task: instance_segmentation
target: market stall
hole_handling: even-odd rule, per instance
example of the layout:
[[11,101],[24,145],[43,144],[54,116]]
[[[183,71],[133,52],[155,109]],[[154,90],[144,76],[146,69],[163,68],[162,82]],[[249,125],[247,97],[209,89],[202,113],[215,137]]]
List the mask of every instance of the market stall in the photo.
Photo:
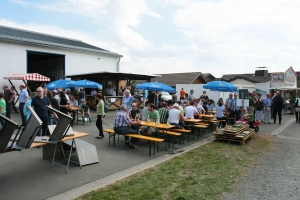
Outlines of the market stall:
[[[31,73],[23,74],[19,73],[21,74],[12,74],[8,76],[4,77],[4,79],[8,79],[8,80],[13,88],[14,84],[10,81],[13,80],[19,80],[23,81],[23,82],[25,86],[29,91],[31,94],[32,92],[28,86],[27,83],[27,81],[36,81],[49,82],[50,80],[51,79],[47,77],[39,74],[37,73]],[[19,99],[19,94],[17,90],[15,88],[15,92],[18,97],[14,103],[16,103]]]

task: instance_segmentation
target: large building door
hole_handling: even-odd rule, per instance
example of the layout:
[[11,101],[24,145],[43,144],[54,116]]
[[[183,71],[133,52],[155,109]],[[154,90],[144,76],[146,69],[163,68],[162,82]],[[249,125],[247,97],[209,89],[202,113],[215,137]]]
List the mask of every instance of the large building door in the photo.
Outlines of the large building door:
[[59,54],[46,53],[42,52],[32,51],[27,51],[27,72],[30,73],[38,73],[45,76],[49,77],[52,81],[62,79],[64,79],[65,71],[65,55]]

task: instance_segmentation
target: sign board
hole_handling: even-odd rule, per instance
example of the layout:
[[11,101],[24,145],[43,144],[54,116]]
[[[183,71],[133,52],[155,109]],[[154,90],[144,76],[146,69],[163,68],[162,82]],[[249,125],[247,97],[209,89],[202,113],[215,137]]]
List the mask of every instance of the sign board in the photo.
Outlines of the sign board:
[[249,94],[248,89],[239,89],[238,94],[239,92],[239,97],[238,95],[239,99],[248,99],[248,92]]
[[290,67],[283,73],[275,73],[271,74],[271,83],[270,87],[274,89],[282,89],[287,88],[291,89],[295,88],[296,90],[297,86],[297,75],[293,69],[294,68]]
[[271,76],[271,88],[279,88],[284,87],[284,73],[272,73]]
[[284,74],[284,83],[285,87],[289,87],[290,89],[290,87],[295,88],[297,87],[297,75],[294,71],[292,67],[291,67],[289,68],[288,68]]

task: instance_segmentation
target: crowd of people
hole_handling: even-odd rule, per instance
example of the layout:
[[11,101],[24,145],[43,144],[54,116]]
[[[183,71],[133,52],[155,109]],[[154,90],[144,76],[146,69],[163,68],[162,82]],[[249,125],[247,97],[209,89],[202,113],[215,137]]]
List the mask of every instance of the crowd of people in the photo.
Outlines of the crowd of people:
[[[180,97],[178,101],[176,94],[172,94],[172,99],[166,100],[159,98],[159,93],[153,91],[149,91],[145,106],[141,111],[137,105],[137,99],[131,94],[129,89],[124,89],[121,87],[118,93],[123,96],[123,104],[120,108],[120,112],[117,113],[114,126],[116,133],[123,135],[127,133],[135,133],[147,136],[152,136],[156,133],[156,129],[152,127],[138,127],[139,121],[151,121],[164,124],[172,124],[176,128],[184,128],[184,118],[200,118],[201,114],[214,113],[217,119],[221,120],[224,127],[226,122],[233,123],[239,120],[247,120],[251,126],[255,120],[267,124],[272,124],[271,119],[273,119],[273,123],[279,122],[280,125],[282,120],[281,112],[284,107],[284,101],[278,90],[272,98],[269,92],[264,99],[260,93],[255,92],[249,93],[249,107],[238,106],[238,93],[230,93],[228,98],[224,101],[221,97],[216,103],[208,97],[205,90],[198,99],[194,94],[194,90],[190,90],[187,94],[183,88],[179,91]],[[75,97],[68,89],[64,90],[59,87],[52,92],[45,87],[37,87],[35,92],[29,93],[24,85],[20,85],[19,104],[20,114],[22,122],[21,126],[25,126],[30,116],[30,112],[27,107],[31,105],[37,114],[43,122],[41,135],[47,134],[47,125],[54,124],[59,120],[59,116],[48,110],[47,106],[51,106],[65,114],[73,116],[73,122],[78,111],[69,107],[74,107],[78,108],[82,114],[82,120],[85,125],[86,118],[92,123],[92,119],[90,113],[90,109],[85,99],[85,91],[80,87],[78,91],[78,101]],[[91,93],[95,98],[97,104],[96,111],[97,114],[96,125],[99,131],[99,135],[95,138],[100,139],[104,138],[103,129],[103,120],[108,109],[106,97],[101,90],[97,91],[93,89]],[[14,88],[9,88],[4,84],[3,89],[4,93],[0,92],[0,113],[9,118],[14,104],[15,95]],[[291,108],[295,111],[296,121],[300,123],[300,102],[299,98],[294,98],[292,104]],[[126,145],[132,148],[137,148],[134,144],[134,139],[129,142],[129,138],[126,137]],[[5,123],[1,120],[0,124]],[[227,120],[232,118],[231,122]]]
[[[19,112],[15,111],[16,113],[20,113],[20,115],[22,122],[21,126],[26,126],[28,120],[29,120],[31,113],[28,107],[32,107],[36,113],[43,123],[41,128],[40,135],[46,135],[48,130],[48,125],[52,125],[58,123],[59,117],[56,113],[49,110],[47,106],[52,107],[67,115],[72,116],[75,122],[75,116],[81,113],[83,125],[85,124],[87,118],[92,123],[92,119],[90,113],[90,109],[85,98],[85,91],[81,88],[78,89],[78,101],[68,88],[64,90],[60,87],[52,91],[47,89],[44,85],[37,87],[35,91],[29,94],[25,86],[20,84],[19,89],[20,89],[19,96]],[[9,118],[13,107],[15,104],[14,100],[16,96],[15,93],[14,88],[9,88],[4,84],[3,89],[4,92],[0,92],[0,110],[1,114]],[[97,118],[96,125],[99,130],[99,134],[98,139],[102,139],[104,137],[103,132],[102,122],[105,115],[105,109],[107,102],[104,95],[99,91],[94,94],[97,105]],[[4,120],[0,120],[1,128],[4,124]],[[96,90],[92,90],[92,94],[93,92]],[[73,122],[71,124],[73,127]],[[71,109],[74,107],[75,109]]]
[[[124,105],[121,106],[122,116],[127,116],[122,118],[116,116],[115,127],[115,131],[119,134],[134,133],[148,136],[152,136],[156,133],[156,129],[152,127],[139,127],[138,125],[139,121],[149,121],[158,122],[164,124],[171,124],[178,128],[184,128],[184,118],[199,118],[200,114],[215,113],[217,119],[222,121],[223,127],[226,123],[234,123],[239,120],[245,120],[252,126],[255,121],[266,124],[276,123],[278,118],[278,123],[281,124],[282,120],[281,114],[284,107],[284,99],[278,90],[272,97],[270,93],[266,94],[265,98],[262,98],[262,93],[254,92],[249,93],[249,106],[239,106],[238,93],[230,93],[228,98],[224,101],[221,97],[216,103],[206,95],[206,90],[198,99],[194,95],[194,91],[191,89],[188,95],[182,87],[180,94],[180,101],[175,101],[172,99],[166,101],[157,97],[157,93],[153,91],[149,91],[148,97],[144,107],[141,111],[137,106],[137,100],[131,95],[129,90],[125,90],[123,99]],[[300,122],[300,96],[293,103],[295,110],[296,122]],[[129,138],[126,138],[126,144],[132,148],[137,148],[129,141]],[[119,131],[121,125],[127,127]],[[270,122],[272,118],[274,122]],[[227,119],[232,119],[231,121]]]

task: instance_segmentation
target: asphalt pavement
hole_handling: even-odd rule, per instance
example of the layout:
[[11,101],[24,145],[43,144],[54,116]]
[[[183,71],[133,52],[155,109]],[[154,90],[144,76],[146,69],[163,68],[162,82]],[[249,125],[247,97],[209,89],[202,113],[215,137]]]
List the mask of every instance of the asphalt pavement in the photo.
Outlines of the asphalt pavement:
[[[202,136],[200,140],[187,143],[183,145],[176,144],[174,149],[168,149],[168,151],[162,151],[150,157],[148,155],[148,146],[147,142],[142,140],[137,144],[138,149],[130,149],[124,146],[124,140],[120,136],[120,143],[115,146],[108,146],[108,134],[101,140],[94,138],[99,134],[95,124],[96,116],[94,111],[92,111],[93,122],[84,126],[80,123],[72,128],[76,131],[89,133],[90,135],[81,139],[96,146],[99,159],[99,163],[84,166],[80,169],[78,165],[71,163],[67,174],[62,166],[55,165],[51,168],[51,159],[42,159],[42,149],[33,148],[21,151],[17,151],[0,154],[0,189],[1,199],[49,199],[71,199],[91,190],[99,188],[139,171],[147,168],[176,156],[213,140],[212,133]],[[292,116],[283,116],[282,124],[264,124],[260,126],[260,132],[268,134],[275,133],[281,127],[285,127],[283,131],[277,136],[285,136],[283,133],[293,125],[288,121]],[[104,121],[104,128],[112,128],[116,111],[111,111],[106,114]],[[11,114],[12,120],[20,123],[21,119],[19,114]],[[292,131],[288,131],[286,137],[294,137]],[[283,140],[290,140],[286,138]]]

